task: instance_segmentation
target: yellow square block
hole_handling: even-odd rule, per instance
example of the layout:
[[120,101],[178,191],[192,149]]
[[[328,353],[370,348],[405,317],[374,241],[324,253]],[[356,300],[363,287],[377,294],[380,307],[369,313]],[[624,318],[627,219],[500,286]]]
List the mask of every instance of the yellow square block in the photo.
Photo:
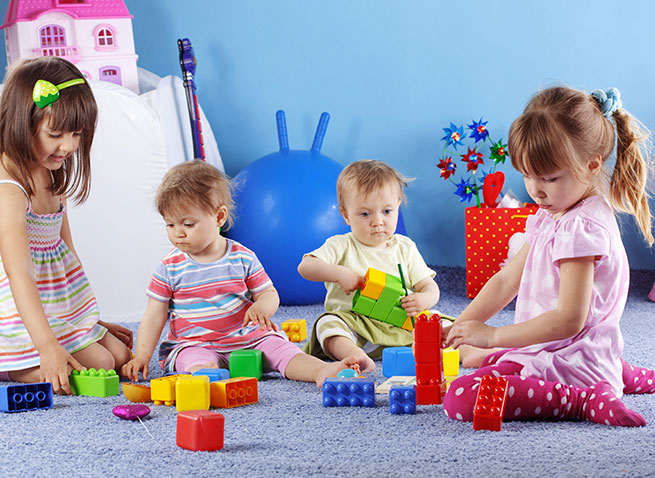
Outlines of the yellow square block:
[[459,375],[459,350],[449,347],[443,350],[443,360],[444,376],[455,376],[455,377]]
[[291,342],[301,342],[307,339],[307,327],[305,319],[291,319],[286,321],[282,322],[281,327],[288,337]]
[[372,299],[377,300],[384,289],[386,284],[386,273],[373,268],[368,268],[368,269],[365,275],[365,282],[361,289],[361,295]]
[[175,403],[175,384],[180,376],[184,375],[171,375],[151,380],[151,398],[156,406],[163,404],[169,406]]
[[178,412],[182,411],[201,410],[208,410],[210,406],[210,381],[208,376],[204,375],[192,376],[184,375],[179,377],[175,385],[176,397],[176,408]]
[[252,377],[237,377],[224,380],[215,381],[210,383],[211,407],[228,408],[255,403],[258,401],[258,383],[256,378]]

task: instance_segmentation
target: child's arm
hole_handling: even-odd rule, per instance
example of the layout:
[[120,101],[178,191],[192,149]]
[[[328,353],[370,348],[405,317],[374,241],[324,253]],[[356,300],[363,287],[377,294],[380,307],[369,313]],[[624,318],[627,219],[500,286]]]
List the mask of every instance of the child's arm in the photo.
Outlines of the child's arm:
[[[131,330],[117,324],[103,322],[98,320],[98,324],[108,329],[109,332],[123,342],[127,347],[131,349],[133,344],[133,334]],[[61,238],[75,256],[80,264],[82,264],[80,258],[74,246],[67,213],[65,213],[63,219],[60,234]]]
[[148,374],[150,361],[158,342],[167,319],[168,311],[168,303],[149,298],[146,309],[138,330],[135,353],[133,358],[121,368],[121,374],[133,381],[139,381],[138,373],[141,371],[144,379],[148,379]]
[[275,288],[271,286],[266,289],[258,293],[253,294],[253,303],[246,312],[243,323],[244,326],[249,323],[259,324],[260,328],[267,330],[271,330],[278,331],[278,327],[270,320],[277,310],[279,305],[279,296]]
[[432,277],[427,277],[417,283],[414,287],[415,292],[403,297],[401,304],[404,310],[407,312],[408,316],[415,316],[419,314],[423,311],[432,307],[439,301],[440,293],[438,286]]
[[360,288],[364,282],[364,278],[359,275],[347,267],[328,263],[314,256],[306,255],[302,260],[298,267],[299,274],[304,278],[311,281],[322,282],[333,282],[339,284],[347,295]]
[[0,255],[8,278],[12,296],[22,321],[40,357],[39,380],[43,382],[51,382],[55,394],[62,390],[69,394],[72,393],[68,379],[71,369],[81,370],[85,368],[61,346],[53,332],[47,319],[35,281],[34,271],[27,234],[27,228],[25,212],[28,206],[27,198],[18,188],[5,186],[1,189],[0,198]]
[[569,338],[579,333],[583,328],[589,312],[594,278],[594,256],[560,260],[560,281],[557,308],[546,312],[524,322],[496,328],[488,326],[480,322],[472,320],[453,324],[448,336],[448,343],[456,347],[462,344],[467,344],[486,348],[497,347],[520,347]]

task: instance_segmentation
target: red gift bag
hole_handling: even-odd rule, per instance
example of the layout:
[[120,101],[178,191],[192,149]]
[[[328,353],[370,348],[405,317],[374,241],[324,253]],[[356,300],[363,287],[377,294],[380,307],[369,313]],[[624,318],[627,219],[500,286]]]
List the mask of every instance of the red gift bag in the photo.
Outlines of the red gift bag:
[[515,233],[525,231],[525,226],[528,215],[536,213],[538,206],[531,204],[521,208],[486,208],[470,207],[465,209],[466,280],[467,284],[467,298],[474,298],[490,277],[500,270],[500,265],[507,258],[509,238]]

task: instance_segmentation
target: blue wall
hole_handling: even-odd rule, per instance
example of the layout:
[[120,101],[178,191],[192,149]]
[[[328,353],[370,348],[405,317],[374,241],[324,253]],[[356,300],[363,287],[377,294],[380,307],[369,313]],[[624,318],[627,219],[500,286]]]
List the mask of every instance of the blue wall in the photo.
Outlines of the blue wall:
[[[506,139],[508,127],[537,88],[562,83],[588,90],[619,86],[626,108],[654,130],[655,69],[648,53],[654,42],[655,3],[648,0],[620,2],[614,0],[454,1],[418,0],[277,0],[126,0],[133,22],[139,66],[161,75],[180,74],[176,39],[190,37],[197,57],[198,96],[215,133],[228,174],[234,175],[250,162],[277,149],[274,111],[286,109],[291,148],[308,149],[321,111],[332,114],[322,152],[343,164],[362,158],[377,158],[416,178],[407,190],[409,202],[404,211],[408,234],[415,239],[429,264],[464,265],[464,207],[453,193],[454,187],[440,179],[436,165],[442,146],[443,129],[451,121],[460,124],[485,116],[493,137]],[[655,268],[655,256],[640,239],[631,219],[624,222],[624,238],[633,268]],[[529,200],[520,177],[507,164],[503,169],[508,175],[508,185],[522,200]],[[8,0],[0,1],[3,12]]]

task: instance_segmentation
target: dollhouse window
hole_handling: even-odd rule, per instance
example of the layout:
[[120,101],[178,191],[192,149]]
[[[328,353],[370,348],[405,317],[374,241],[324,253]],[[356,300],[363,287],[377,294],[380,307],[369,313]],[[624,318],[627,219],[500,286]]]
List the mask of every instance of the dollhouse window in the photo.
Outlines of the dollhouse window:
[[39,31],[40,42],[41,48],[45,48],[60,47],[66,45],[65,32],[63,28],[57,25],[47,25],[42,27]]
[[96,43],[96,51],[109,50],[115,50],[118,48],[116,44],[116,36],[114,30],[107,24],[97,26],[94,32],[95,39]]

